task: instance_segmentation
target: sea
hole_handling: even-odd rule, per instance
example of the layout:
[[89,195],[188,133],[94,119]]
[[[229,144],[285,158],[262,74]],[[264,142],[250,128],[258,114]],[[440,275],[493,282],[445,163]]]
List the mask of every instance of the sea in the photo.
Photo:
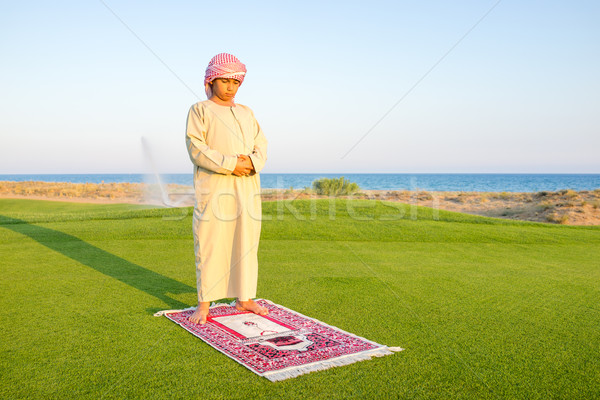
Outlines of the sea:
[[[538,174],[514,173],[510,174],[490,173],[402,173],[398,174],[368,173],[264,173],[260,175],[262,189],[303,189],[312,186],[313,181],[323,178],[344,178],[359,185],[362,190],[403,190],[448,191],[500,192],[528,192],[551,191],[570,189],[578,191],[600,189],[600,174]],[[0,175],[0,181],[32,181],[86,183],[127,183],[157,182],[157,177],[143,174],[14,174],[12,175]],[[192,186],[193,182],[192,174],[159,174],[160,182]]]

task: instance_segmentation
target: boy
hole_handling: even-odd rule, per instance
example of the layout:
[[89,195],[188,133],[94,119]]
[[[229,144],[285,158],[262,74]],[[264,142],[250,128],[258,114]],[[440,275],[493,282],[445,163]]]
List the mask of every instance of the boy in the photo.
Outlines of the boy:
[[236,297],[236,309],[250,311],[264,316],[269,312],[252,300],[256,293],[258,263],[257,254],[261,225],[260,172],[265,164],[267,141],[250,108],[234,103],[234,98],[246,74],[246,66],[231,54],[221,53],[212,58],[206,70],[204,83],[208,100],[194,104],[188,114],[186,134],[186,142],[189,155],[194,167],[194,185],[196,197],[193,218],[193,226],[198,297],[198,307],[189,318],[192,322],[203,324],[207,321],[210,301],[225,298]]

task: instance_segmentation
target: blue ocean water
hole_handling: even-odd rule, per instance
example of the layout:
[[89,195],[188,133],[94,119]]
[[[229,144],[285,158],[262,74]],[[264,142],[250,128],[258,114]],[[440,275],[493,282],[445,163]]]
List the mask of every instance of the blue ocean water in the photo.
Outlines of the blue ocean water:
[[[266,173],[261,175],[261,184],[262,188],[285,189],[291,188],[300,189],[311,187],[314,180],[322,178],[336,178],[343,176],[347,179],[358,184],[364,190],[416,190],[439,191],[524,192],[553,191],[565,189],[582,190],[592,190],[600,188],[600,174],[456,174],[452,173],[392,174],[343,174],[339,173],[309,174],[282,174]],[[152,177],[148,177],[142,174],[37,174],[33,175],[0,175],[0,181],[33,181],[56,182],[89,183],[129,182],[134,183],[153,181]],[[187,185],[192,185],[192,174],[165,174],[160,176],[163,182]]]

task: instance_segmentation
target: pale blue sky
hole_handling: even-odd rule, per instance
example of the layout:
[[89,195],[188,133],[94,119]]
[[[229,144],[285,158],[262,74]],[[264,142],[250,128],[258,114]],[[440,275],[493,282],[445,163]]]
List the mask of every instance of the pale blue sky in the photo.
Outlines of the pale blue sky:
[[[190,105],[205,98],[202,83],[207,61],[218,52],[231,52],[247,65],[248,74],[236,100],[252,107],[269,140],[269,159],[264,172],[509,172],[600,173],[600,24],[600,3],[596,1],[440,1],[249,2],[145,1],[105,1],[42,1],[4,2],[0,14],[0,173],[132,173],[145,171],[141,137],[147,138],[161,172],[192,172],[184,142],[185,120]],[[109,8],[136,34],[130,32]],[[487,16],[471,29],[491,9]]]

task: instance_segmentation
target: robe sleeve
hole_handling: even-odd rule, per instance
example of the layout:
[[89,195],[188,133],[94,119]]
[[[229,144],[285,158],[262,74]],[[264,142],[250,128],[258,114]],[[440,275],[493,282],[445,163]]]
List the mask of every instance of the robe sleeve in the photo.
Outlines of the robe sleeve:
[[267,157],[267,141],[265,136],[260,126],[252,114],[253,119],[255,127],[254,147],[252,152],[249,156],[253,164],[256,173],[259,173],[263,168],[265,164]]
[[204,110],[197,105],[193,105],[190,109],[187,120],[186,135],[186,144],[190,158],[194,165],[217,173],[226,174],[231,174],[235,168],[237,163],[237,156],[227,156],[214,149],[210,148],[206,142],[207,133],[207,129],[204,123]]

